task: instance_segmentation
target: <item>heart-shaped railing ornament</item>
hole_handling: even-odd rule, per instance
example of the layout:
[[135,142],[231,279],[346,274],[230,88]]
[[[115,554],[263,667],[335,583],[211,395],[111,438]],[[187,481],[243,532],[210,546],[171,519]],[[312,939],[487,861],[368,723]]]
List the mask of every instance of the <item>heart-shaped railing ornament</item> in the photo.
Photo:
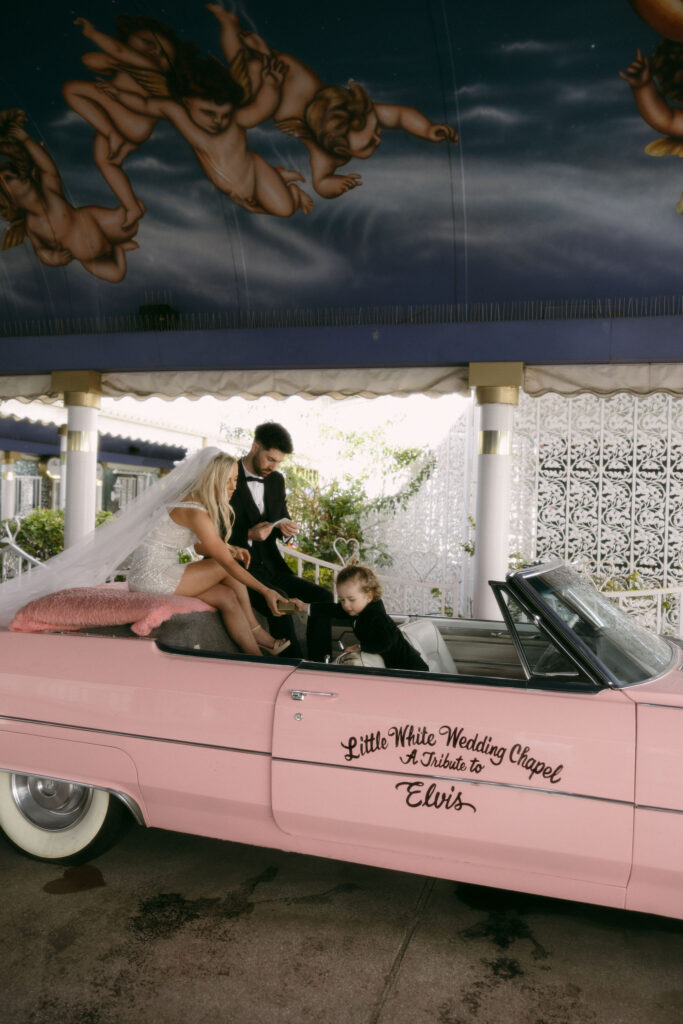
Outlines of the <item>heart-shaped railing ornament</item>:
[[360,546],[359,541],[355,538],[351,538],[337,537],[333,543],[333,548],[340,563],[344,566],[348,564],[352,559],[359,559],[360,551]]
[[424,551],[414,550],[407,555],[406,560],[408,566],[420,581],[426,580],[438,564],[438,555],[433,551]]

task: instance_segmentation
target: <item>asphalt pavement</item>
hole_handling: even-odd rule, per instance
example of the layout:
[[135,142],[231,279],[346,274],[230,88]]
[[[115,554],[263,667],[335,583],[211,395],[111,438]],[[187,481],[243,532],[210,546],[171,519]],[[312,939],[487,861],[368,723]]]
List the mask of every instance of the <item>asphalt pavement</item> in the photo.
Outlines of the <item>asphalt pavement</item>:
[[683,922],[477,887],[384,870],[135,827],[111,850],[84,867],[66,868],[30,861],[0,840],[0,950],[0,1021],[4,1024],[333,1024],[643,1024],[680,1024],[683,1020]]

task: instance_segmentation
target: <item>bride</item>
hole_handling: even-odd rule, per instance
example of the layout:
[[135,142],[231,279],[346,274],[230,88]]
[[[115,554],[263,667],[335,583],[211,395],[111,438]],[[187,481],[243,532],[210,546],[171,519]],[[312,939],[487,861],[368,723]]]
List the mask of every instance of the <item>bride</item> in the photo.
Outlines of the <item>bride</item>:
[[[235,458],[214,448],[207,448],[187,458],[167,476],[123,508],[118,515],[69,548],[27,574],[0,585],[0,626],[7,626],[16,612],[27,602],[65,588],[96,585],[105,581],[133,551],[127,582],[131,591],[198,597],[219,611],[228,633],[245,654],[260,655],[259,646],[271,654],[280,654],[290,643],[286,640],[276,640],[255,619],[246,587],[261,592],[273,616],[282,615],[277,605],[279,594],[258,581],[247,571],[249,551],[232,547],[220,538],[221,522],[225,522],[228,537],[233,517],[230,498],[236,486],[238,467]],[[185,565],[178,563],[178,550],[196,545],[205,558]]]

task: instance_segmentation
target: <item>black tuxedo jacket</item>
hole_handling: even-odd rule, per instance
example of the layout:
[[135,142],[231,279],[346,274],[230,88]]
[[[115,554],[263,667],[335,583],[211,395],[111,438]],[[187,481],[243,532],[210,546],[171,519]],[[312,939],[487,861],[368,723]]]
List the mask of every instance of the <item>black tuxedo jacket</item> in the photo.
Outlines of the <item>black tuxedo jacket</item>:
[[248,540],[248,529],[262,521],[274,522],[281,518],[290,518],[287,503],[284,477],[277,471],[273,471],[264,478],[264,492],[265,512],[261,514],[252,496],[246,481],[246,475],[241,459],[238,464],[238,477],[236,489],[231,499],[231,503],[235,516],[230,541],[234,545],[250,549],[252,556],[250,570],[256,574],[261,570],[269,574],[292,573],[277,549],[276,540],[283,538],[279,528],[273,529],[265,541],[253,541],[250,547]]

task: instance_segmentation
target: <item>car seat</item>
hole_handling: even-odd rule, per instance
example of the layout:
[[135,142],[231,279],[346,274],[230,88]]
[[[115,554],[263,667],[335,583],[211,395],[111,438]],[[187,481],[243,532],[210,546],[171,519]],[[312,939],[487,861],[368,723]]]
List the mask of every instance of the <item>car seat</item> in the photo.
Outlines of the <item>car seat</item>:
[[418,652],[428,666],[430,672],[457,674],[457,669],[444,640],[438,628],[434,622],[428,619],[415,619],[398,627],[405,637]]
[[345,651],[333,660],[335,664],[359,666],[359,667],[384,668],[385,666],[384,660],[381,655],[362,651]]

